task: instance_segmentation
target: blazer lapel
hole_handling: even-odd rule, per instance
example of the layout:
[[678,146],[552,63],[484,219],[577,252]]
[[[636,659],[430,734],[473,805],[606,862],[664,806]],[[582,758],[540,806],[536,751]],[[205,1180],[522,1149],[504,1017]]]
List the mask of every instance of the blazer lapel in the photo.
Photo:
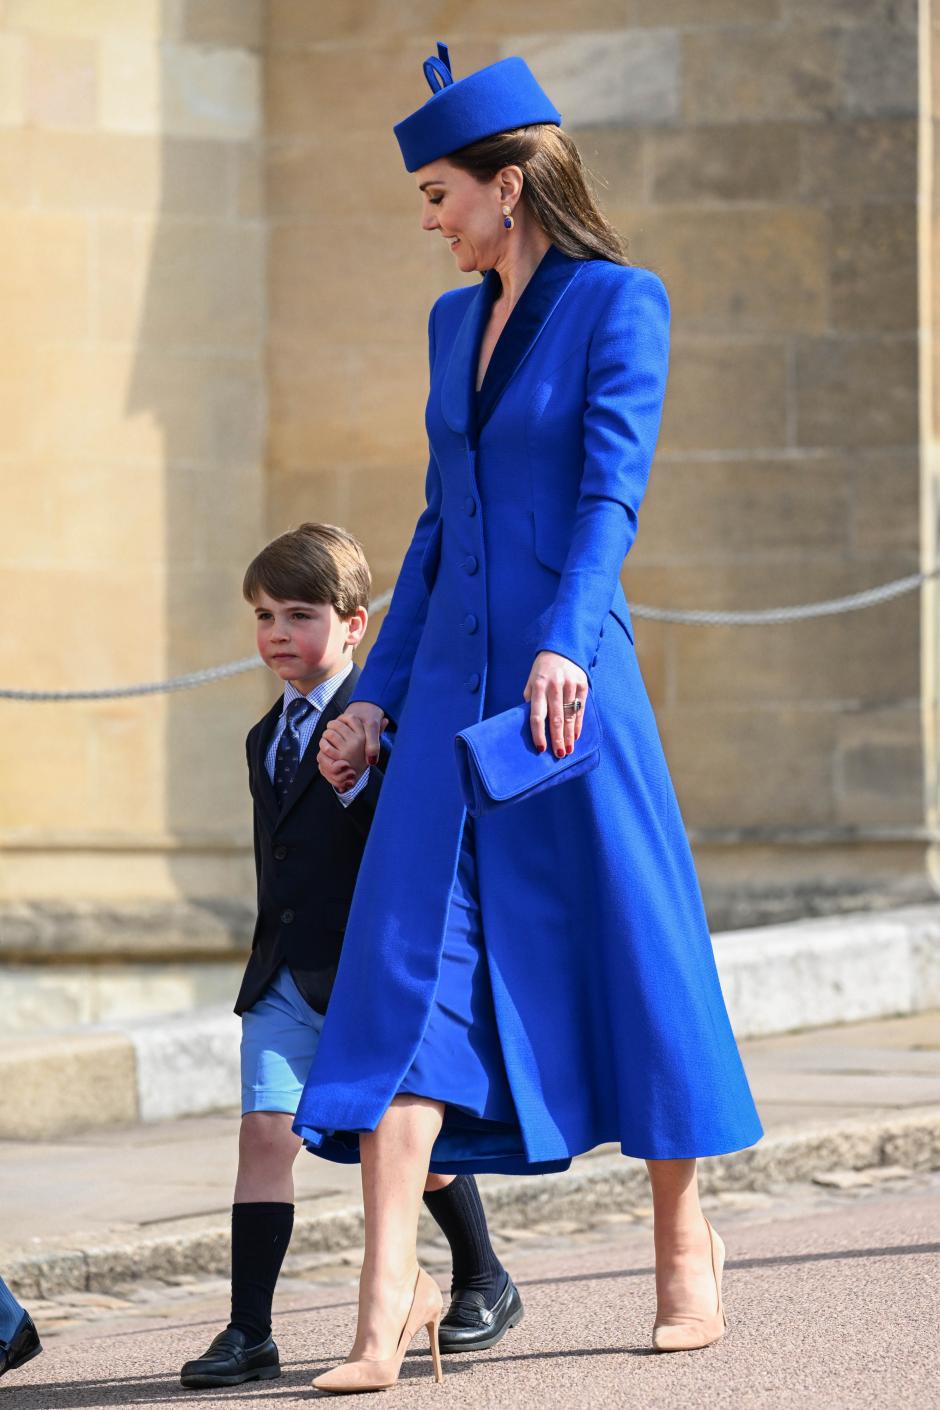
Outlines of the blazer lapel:
[[453,342],[442,385],[441,396],[441,409],[447,424],[458,434],[475,438],[476,416],[476,376],[483,331],[499,286],[499,277],[491,270],[486,273],[467,309]]
[[342,713],[351,696],[361,671],[355,663],[352,670],[322,711],[312,736],[305,750],[296,776],[284,799],[278,818],[279,822],[283,820],[308,787],[320,776],[317,759],[320,740],[327,723]]
[[252,778],[255,798],[268,815],[272,825],[276,822],[279,811],[274,788],[265,766],[265,761],[273,731],[282,709],[282,698],[279,698],[269,711],[253,730],[250,747],[251,757]]
[[552,244],[539,263],[505,325],[492,353],[477,400],[477,425],[480,430],[493,412],[505,390],[531,350],[570,285],[582,268],[584,261],[567,256]]

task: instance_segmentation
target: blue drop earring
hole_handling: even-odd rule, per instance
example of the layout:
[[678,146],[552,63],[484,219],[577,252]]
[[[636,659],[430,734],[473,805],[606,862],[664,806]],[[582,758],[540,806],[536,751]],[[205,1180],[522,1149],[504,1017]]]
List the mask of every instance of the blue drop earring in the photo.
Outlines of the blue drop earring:
[[511,213],[511,209],[507,203],[502,206],[502,212],[504,219],[503,223],[505,228],[511,231],[514,227],[514,219]]

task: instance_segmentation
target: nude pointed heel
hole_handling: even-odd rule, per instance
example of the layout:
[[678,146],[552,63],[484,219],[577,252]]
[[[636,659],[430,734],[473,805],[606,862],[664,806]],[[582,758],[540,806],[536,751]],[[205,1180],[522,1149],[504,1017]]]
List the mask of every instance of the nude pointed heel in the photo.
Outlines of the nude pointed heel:
[[393,1356],[382,1359],[363,1358],[356,1361],[348,1361],[313,1380],[314,1388],[328,1393],[348,1394],[389,1389],[397,1383],[405,1354],[411,1342],[422,1327],[426,1327],[430,1341],[435,1380],[439,1385],[443,1380],[439,1343],[439,1326],[443,1313],[443,1299],[439,1286],[424,1270],[419,1268],[410,1309]]
[[717,1305],[714,1311],[706,1317],[695,1317],[679,1323],[656,1323],[653,1329],[652,1342],[653,1349],[658,1352],[682,1351],[705,1348],[718,1340],[725,1334],[727,1326],[723,1303],[721,1286],[725,1255],[725,1245],[706,1217],[705,1221],[709,1234],[712,1270],[715,1282]]
[[436,1383],[441,1384],[444,1378],[439,1345],[439,1330],[441,1317],[439,1316],[427,1324],[427,1329],[430,1345],[435,1379]]

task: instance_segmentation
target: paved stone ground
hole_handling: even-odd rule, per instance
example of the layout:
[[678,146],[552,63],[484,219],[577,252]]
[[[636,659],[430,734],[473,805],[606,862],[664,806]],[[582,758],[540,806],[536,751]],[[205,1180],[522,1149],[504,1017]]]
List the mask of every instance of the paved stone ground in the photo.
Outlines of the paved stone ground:
[[[708,1212],[729,1245],[725,1295],[730,1328],[725,1341],[703,1352],[656,1357],[648,1348],[654,1309],[649,1212],[611,1213],[586,1228],[539,1226],[526,1231],[496,1230],[498,1248],[523,1288],[525,1322],[488,1353],[446,1358],[444,1387],[434,1385],[422,1333],[395,1393],[402,1405],[465,1408],[672,1410],[679,1406],[742,1410],[929,1410],[940,1405],[940,1173],[894,1178],[871,1175],[871,1184],[841,1189],[806,1184],[771,1195],[723,1195],[708,1201]],[[32,1307],[48,1348],[42,1357],[0,1381],[0,1404],[16,1410],[77,1410],[172,1403],[227,1407],[308,1405],[319,1398],[310,1388],[311,1377],[346,1354],[353,1332],[358,1252],[292,1261],[280,1288],[275,1326],[285,1368],[281,1380],[222,1392],[185,1392],[178,1384],[178,1365],[202,1348],[225,1320],[227,1291],[223,1279],[134,1286],[115,1296],[76,1294]],[[440,1244],[422,1250],[425,1264],[446,1283],[446,1260]]]
[[[204,1227],[228,1218],[237,1156],[237,1113],[227,1113],[71,1136],[66,1128],[58,1142],[0,1142],[0,1271],[11,1267],[20,1255],[123,1237],[129,1240]],[[809,1125],[823,1127],[846,1116],[881,1116],[940,1103],[940,1014],[930,1013],[748,1041],[740,1045],[766,1130]],[[296,1164],[298,1213],[309,1214],[337,1199],[359,1201],[359,1168],[338,1166],[301,1153]],[[605,1154],[603,1147],[582,1161]]]

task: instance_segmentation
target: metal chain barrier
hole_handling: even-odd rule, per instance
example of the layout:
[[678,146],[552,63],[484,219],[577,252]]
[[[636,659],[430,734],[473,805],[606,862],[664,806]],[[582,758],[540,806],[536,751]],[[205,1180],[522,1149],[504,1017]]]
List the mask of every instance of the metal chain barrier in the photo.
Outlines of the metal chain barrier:
[[[740,611],[732,611],[659,608],[637,603],[629,603],[631,616],[686,625],[769,625],[859,610],[901,596],[940,576],[940,566],[929,571],[913,574],[876,587],[845,596],[796,606]],[[165,693],[194,688],[260,668],[263,664],[256,655],[162,681],[119,687],[84,690],[50,691],[21,690],[0,688],[0,699],[25,702],[88,701],[125,698]],[[391,601],[392,591],[386,591],[369,604],[370,613],[381,611]]]
[[631,615],[682,624],[713,625],[750,625],[773,624],[858,610],[905,594],[940,575],[940,566],[928,572],[913,574],[876,587],[845,596],[796,606],[745,611],[689,610],[655,608],[629,603]]

